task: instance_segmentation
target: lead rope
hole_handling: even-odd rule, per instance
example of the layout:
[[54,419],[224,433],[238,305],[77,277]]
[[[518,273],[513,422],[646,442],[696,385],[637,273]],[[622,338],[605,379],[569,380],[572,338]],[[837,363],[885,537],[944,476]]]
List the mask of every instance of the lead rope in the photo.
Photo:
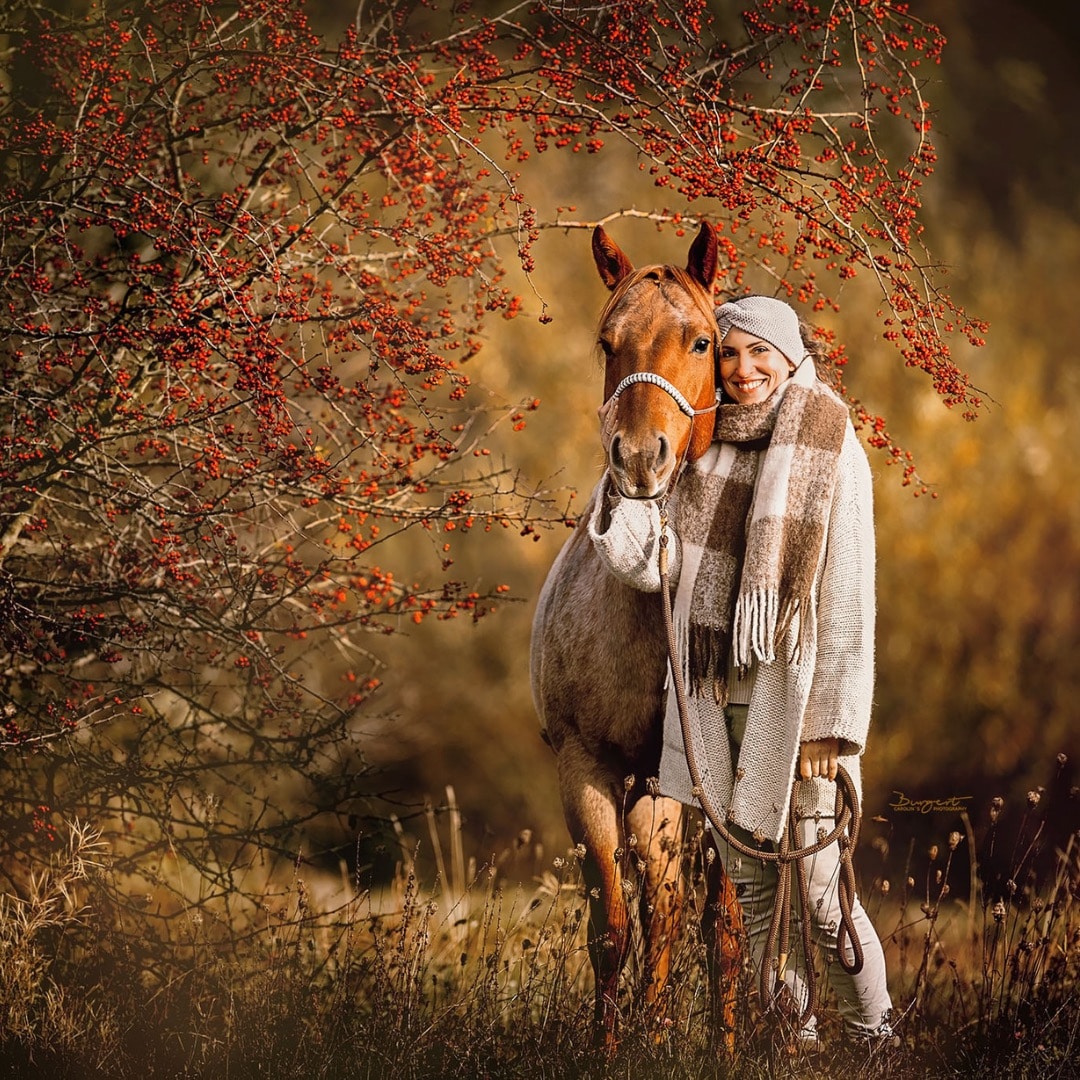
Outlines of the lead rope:
[[[811,905],[805,861],[836,841],[840,849],[838,890],[841,918],[837,933],[836,954],[841,967],[850,974],[857,974],[863,967],[863,951],[851,916],[855,897],[855,878],[852,858],[862,820],[856,791],[846,768],[838,766],[834,812],[836,827],[809,846],[798,848],[796,840],[799,819],[796,807],[802,778],[796,777],[780,847],[775,853],[752,848],[731,834],[704,789],[695,756],[685,690],[674,631],[668,573],[667,500],[665,496],[660,505],[659,574],[672,681],[678,709],[687,764],[695,795],[712,828],[735,850],[748,857],[777,864],[777,889],[766,945],[766,956],[776,959],[776,978],[769,986],[769,965],[761,963],[760,991],[764,1008],[772,1007],[780,993],[790,951],[791,877],[793,864],[800,900],[802,940],[806,966],[807,1004],[798,1017],[798,1027],[804,1027],[817,1008],[817,977],[812,960]],[[845,938],[851,946],[852,960],[846,959]]]

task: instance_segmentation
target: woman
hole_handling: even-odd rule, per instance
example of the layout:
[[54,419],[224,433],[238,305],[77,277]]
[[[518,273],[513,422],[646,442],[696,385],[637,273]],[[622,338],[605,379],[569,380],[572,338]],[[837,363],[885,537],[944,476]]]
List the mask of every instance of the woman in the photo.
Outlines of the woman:
[[[799,806],[801,844],[813,843],[822,827],[832,831],[837,767],[842,763],[859,788],[859,762],[869,727],[874,672],[875,558],[870,470],[844,404],[820,378],[794,309],[777,299],[752,295],[718,307],[722,396],[714,443],[687,471],[669,505],[669,579],[675,583],[674,621],[702,785],[715,806],[727,810],[729,827],[742,843],[777,844],[783,832],[796,771],[801,778]],[[637,589],[660,590],[657,549],[661,523],[656,501],[620,499],[605,481],[590,524],[592,540],[611,571]],[[853,921],[864,952],[863,969],[853,976],[836,963],[831,975],[846,1028],[857,1037],[890,1038],[890,1006],[881,944],[861,904],[856,901]],[[762,963],[776,883],[775,864],[744,858],[715,836],[720,855],[741,896],[749,945],[756,964]],[[835,948],[839,920],[837,844],[814,856],[809,871],[814,936],[819,945]],[[694,806],[675,695],[668,692],[660,791]],[[791,970],[784,974],[801,1007],[806,1001],[803,981]],[[614,427],[611,405],[600,410],[605,437]],[[816,1042],[815,1018],[799,1033],[804,1042]]]

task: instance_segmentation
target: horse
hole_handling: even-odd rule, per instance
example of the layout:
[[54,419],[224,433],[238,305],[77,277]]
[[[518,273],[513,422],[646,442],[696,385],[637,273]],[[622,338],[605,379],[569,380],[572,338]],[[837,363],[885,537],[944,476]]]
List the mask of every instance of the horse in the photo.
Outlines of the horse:
[[[558,554],[541,589],[532,626],[530,667],[533,698],[544,738],[554,752],[564,817],[572,840],[585,848],[582,871],[589,907],[588,949],[595,983],[594,1032],[609,1050],[617,1046],[618,986],[633,941],[629,895],[636,889],[626,865],[632,853],[644,879],[637,902],[644,940],[643,998],[655,1017],[661,1006],[686,896],[679,860],[686,818],[681,804],[657,792],[665,695],[667,643],[660,596],[635,590],[608,573],[600,560],[586,531],[596,493]],[[686,269],[671,264],[635,267],[600,225],[592,235],[592,251],[597,270],[611,294],[599,320],[599,342],[604,354],[604,402],[619,399],[606,456],[611,484],[625,498],[657,498],[677,482],[682,465],[700,457],[712,442],[717,398],[719,349],[711,290],[718,270],[718,247],[714,228],[704,222],[690,247]],[[714,1023],[722,1025],[729,1050],[732,1046],[737,975],[741,964],[741,911],[732,885],[717,857],[707,864],[708,890],[701,930],[707,939]]]

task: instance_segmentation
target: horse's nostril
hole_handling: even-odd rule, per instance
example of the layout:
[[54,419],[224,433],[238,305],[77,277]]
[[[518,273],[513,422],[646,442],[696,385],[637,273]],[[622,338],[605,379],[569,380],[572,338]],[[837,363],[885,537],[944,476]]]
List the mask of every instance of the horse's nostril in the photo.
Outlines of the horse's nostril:
[[671,451],[669,441],[665,435],[661,433],[658,437],[657,468],[663,467],[668,461]]
[[612,438],[609,447],[609,457],[611,465],[617,467],[621,466],[621,437],[616,433]]

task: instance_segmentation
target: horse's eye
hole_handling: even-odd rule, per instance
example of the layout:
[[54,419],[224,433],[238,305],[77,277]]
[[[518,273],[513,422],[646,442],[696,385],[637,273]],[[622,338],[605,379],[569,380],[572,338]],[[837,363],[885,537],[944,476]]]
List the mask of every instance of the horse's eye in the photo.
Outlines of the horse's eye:
[[699,355],[707,353],[711,344],[711,339],[703,336],[696,339],[691,348],[692,353]]
[[612,353],[612,345],[608,340],[601,338],[598,343],[603,352],[606,357],[610,357]]

